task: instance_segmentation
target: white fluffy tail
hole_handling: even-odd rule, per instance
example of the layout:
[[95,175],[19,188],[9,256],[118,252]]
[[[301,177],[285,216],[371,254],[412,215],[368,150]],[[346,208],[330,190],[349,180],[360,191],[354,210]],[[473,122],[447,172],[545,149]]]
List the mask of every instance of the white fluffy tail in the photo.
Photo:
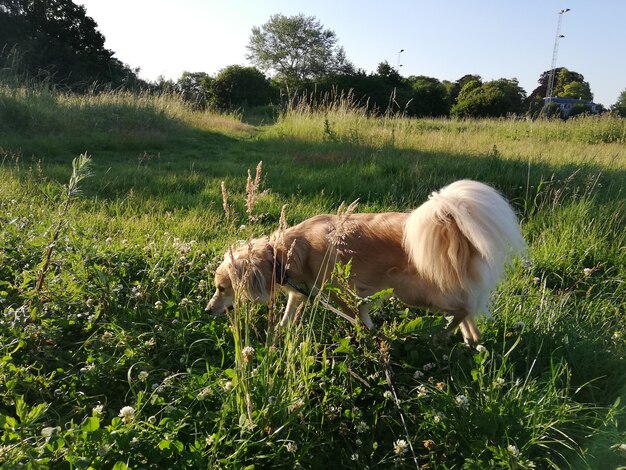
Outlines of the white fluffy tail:
[[525,243],[520,231],[518,221],[508,202],[494,189],[482,183],[469,180],[459,180],[430,195],[429,200],[411,213],[404,227],[404,246],[419,274],[435,284],[445,293],[464,292],[468,294],[468,312],[472,315],[486,308],[489,294],[503,274],[504,268],[514,253],[524,253]]

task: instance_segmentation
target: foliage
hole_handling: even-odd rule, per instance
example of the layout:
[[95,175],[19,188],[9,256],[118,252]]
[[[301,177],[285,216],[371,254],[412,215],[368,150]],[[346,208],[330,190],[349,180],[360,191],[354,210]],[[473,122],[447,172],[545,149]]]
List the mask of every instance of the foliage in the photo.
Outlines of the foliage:
[[622,117],[626,117],[626,88],[625,90],[621,92],[615,104],[612,106],[611,110],[617,115]]
[[511,113],[520,113],[524,112],[523,103],[526,97],[524,91],[515,79],[500,79],[498,80],[482,83],[476,80],[469,81],[463,87],[460,92],[456,103],[451,110],[452,115],[460,117],[495,117],[504,116]]
[[231,65],[221,70],[212,82],[210,88],[214,105],[219,109],[228,110],[266,105],[276,101],[278,94],[276,90],[264,74],[254,67],[244,67],[237,65]]
[[271,16],[268,22],[259,27],[253,27],[248,46],[249,54],[247,58],[262,70],[273,71],[284,84],[291,86],[298,86],[306,80],[323,76],[332,73],[348,71],[353,68],[347,61],[343,49],[336,46],[337,41],[336,34],[332,31],[324,28],[316,18],[302,14],[291,16],[277,14]]
[[104,47],[105,38],[97,29],[97,25],[91,17],[87,16],[84,6],[75,4],[72,0],[9,0],[0,5],[0,67],[10,68],[33,77],[38,77],[82,91],[96,82],[105,83],[113,87],[124,86],[129,87],[138,85],[137,70],[132,70],[113,56],[113,52]]
[[176,90],[180,92],[183,99],[192,103],[194,108],[201,110],[206,108],[211,99],[210,92],[213,81],[213,78],[205,72],[192,72],[184,71],[180,78],[176,82],[174,86]]

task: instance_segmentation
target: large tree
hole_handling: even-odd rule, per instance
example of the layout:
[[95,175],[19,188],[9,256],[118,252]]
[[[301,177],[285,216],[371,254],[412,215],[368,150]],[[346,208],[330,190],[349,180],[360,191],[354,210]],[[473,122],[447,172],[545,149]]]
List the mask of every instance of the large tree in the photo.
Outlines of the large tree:
[[242,108],[265,105],[271,103],[273,99],[277,97],[277,93],[266,76],[260,71],[254,67],[243,67],[239,65],[231,65],[221,70],[212,82],[211,87],[212,102],[218,109],[231,109]]
[[519,85],[517,79],[501,79],[482,83],[476,80],[472,80],[466,83],[459,94],[456,104],[451,108],[451,114],[460,117],[497,117],[504,116],[510,113],[519,113],[523,111],[523,103],[526,97],[526,93]]
[[[584,76],[577,72],[571,71],[564,67],[559,67],[554,69],[555,78],[552,95],[558,97],[579,98],[589,100],[593,100],[593,95],[591,92],[589,83],[584,80]],[[551,71],[547,70],[542,73],[538,81],[539,85],[533,90],[529,96],[530,100],[541,101],[546,96],[549,79]],[[571,86],[574,83],[579,83],[580,85]],[[579,96],[572,96],[575,94]]]
[[315,79],[333,73],[344,71],[352,71],[353,67],[346,59],[343,48],[337,46],[336,34],[331,30],[325,29],[315,17],[300,14],[293,16],[286,16],[281,14],[271,15],[269,21],[259,27],[253,27],[248,46],[249,53],[246,57],[262,70],[276,73],[276,78],[290,85],[298,85],[309,79]]
[[105,38],[97,29],[97,23],[86,14],[85,6],[74,4],[71,0],[3,0],[0,4],[0,67],[9,67],[33,76],[44,76],[54,82],[78,88],[90,86],[92,82],[110,83],[116,86],[137,82],[136,72],[112,56],[113,52],[104,47]]

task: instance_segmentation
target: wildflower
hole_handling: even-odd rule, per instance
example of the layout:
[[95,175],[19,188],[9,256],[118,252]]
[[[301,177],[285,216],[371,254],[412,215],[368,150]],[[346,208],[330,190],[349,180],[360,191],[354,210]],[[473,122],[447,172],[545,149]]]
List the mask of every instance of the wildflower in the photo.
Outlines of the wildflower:
[[440,413],[436,413],[433,417],[433,419],[436,424],[439,424],[442,420],[443,417],[442,416]]
[[391,391],[387,390],[388,391],[385,391],[383,395],[385,399],[390,400],[393,398],[393,395]]
[[442,357],[443,361],[447,361],[445,362],[449,361],[449,356],[445,354]]
[[254,358],[255,350],[252,346],[247,346],[242,349],[242,356],[244,363],[248,363]]
[[242,224],[239,228],[239,230],[243,231],[244,230],[246,229],[246,225],[244,224]]
[[593,270],[589,268],[585,268],[583,269],[583,273],[586,277],[587,276],[591,275],[593,271],[591,271]]
[[423,370],[426,372],[435,368],[436,365],[435,364],[431,362],[432,363],[428,363],[423,366]]
[[105,241],[108,245],[109,244],[114,240],[110,237],[107,237]]
[[148,418],[148,423],[151,424],[155,424],[156,422],[156,416],[153,415]]
[[514,458],[518,458],[520,454],[520,452],[518,448],[515,445],[511,444],[509,445],[508,445],[507,449],[510,455]]
[[86,306],[89,308],[93,307],[94,303],[94,300],[92,298],[88,298],[86,301]]
[[207,284],[206,280],[203,279],[199,281],[198,286],[198,290],[202,292],[206,290]]
[[444,382],[439,382],[436,384],[436,388],[440,391],[444,391],[446,388],[446,383]]
[[138,377],[139,381],[144,382],[145,382],[149,375],[150,374],[146,371],[141,371],[138,375]]
[[196,396],[197,400],[201,401],[205,399],[207,397],[213,395],[213,392],[211,388],[210,387],[206,387],[200,391]]
[[213,445],[214,441],[214,437],[212,434],[205,439],[205,441],[208,447],[209,446]]
[[163,308],[163,303],[160,301],[156,301],[154,305],[154,308],[157,310],[162,310]]
[[503,386],[505,383],[505,379],[498,377],[494,383],[495,386]]
[[360,434],[365,433],[369,428],[368,424],[363,421],[361,421],[357,424],[356,428],[356,432]]
[[132,296],[137,299],[141,299],[144,298],[144,292],[142,286],[138,285],[137,285],[133,287],[131,291]]
[[468,407],[469,403],[469,402],[468,398],[464,395],[458,395],[455,400],[456,400],[457,405],[463,407]]
[[485,346],[481,344],[480,344],[476,346],[476,350],[480,353],[486,352],[487,350]]
[[354,461],[358,460],[358,455],[357,453],[353,453],[351,456],[351,460]]
[[95,406],[92,411],[95,416],[100,416],[102,413],[104,408],[102,404],[99,404]]
[[538,277],[534,277],[533,279],[533,283],[535,284],[539,284],[541,281],[542,280]]
[[166,279],[164,278],[160,278],[157,282],[157,286],[160,288],[164,287],[166,283]]
[[134,421],[135,417],[135,410],[133,407],[129,406],[124,406],[120,411],[118,416],[122,418],[122,421],[126,424],[128,424]]
[[288,442],[285,447],[286,447],[287,452],[295,454],[297,450],[297,446],[296,444],[292,442]]
[[192,305],[192,303],[189,299],[185,297],[186,298],[181,299],[180,304],[181,307],[186,307]]
[[234,386],[232,382],[233,381],[228,381],[224,383],[224,389],[227,391],[233,390]]
[[420,379],[423,377],[424,377],[424,373],[422,371],[418,370],[417,369],[413,375],[414,378],[419,380]]
[[431,451],[433,450],[435,446],[435,442],[433,440],[429,439],[423,441],[423,445],[427,450]]
[[92,371],[95,367],[95,365],[93,364],[87,364],[87,365],[83,367],[80,369],[80,373],[85,374],[86,374]]
[[394,453],[399,456],[404,454],[406,453],[408,449],[408,445],[407,441],[403,439],[400,439],[394,442]]
[[427,394],[427,390],[426,386],[422,385],[420,385],[417,389],[417,394],[418,398],[425,397]]

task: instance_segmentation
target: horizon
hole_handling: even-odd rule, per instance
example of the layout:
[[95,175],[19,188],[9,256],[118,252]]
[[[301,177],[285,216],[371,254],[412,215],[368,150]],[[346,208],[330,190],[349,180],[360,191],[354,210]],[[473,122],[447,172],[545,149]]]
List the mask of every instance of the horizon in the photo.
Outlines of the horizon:
[[317,18],[324,28],[336,32],[338,46],[344,47],[347,59],[358,69],[374,72],[378,63],[386,61],[404,76],[423,75],[453,82],[467,74],[478,74],[486,81],[504,78],[517,80],[528,95],[537,87],[540,75],[550,69],[559,11],[565,8],[571,9],[563,17],[557,65],[582,74],[591,87],[595,102],[610,107],[626,87],[626,63],[615,59],[612,45],[626,43],[626,33],[619,22],[626,16],[626,2],[607,0],[596,6],[577,0],[563,2],[531,0],[522,6],[485,1],[471,5],[461,1],[425,2],[398,1],[391,5],[371,4],[366,8],[353,0],[340,3],[322,0],[313,4],[273,0],[258,5],[239,0],[230,1],[227,5],[197,0],[182,0],[174,6],[163,0],[136,0],[130,3],[119,0],[76,0],[98,24],[98,29],[106,38],[106,47],[114,52],[116,57],[133,68],[140,68],[139,77],[154,82],[159,76],[176,81],[186,71],[207,73],[213,76],[228,65],[249,65],[246,46],[253,26],[261,26],[274,14],[281,13],[290,16],[300,13]]

